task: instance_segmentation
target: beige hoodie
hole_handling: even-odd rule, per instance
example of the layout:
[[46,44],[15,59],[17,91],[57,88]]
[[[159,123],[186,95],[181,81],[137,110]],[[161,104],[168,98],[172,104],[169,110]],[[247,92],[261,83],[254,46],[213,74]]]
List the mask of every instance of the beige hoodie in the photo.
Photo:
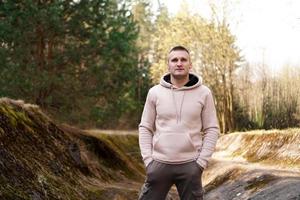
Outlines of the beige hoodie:
[[219,133],[218,121],[216,116],[216,112],[213,99],[211,92],[206,86],[202,85],[201,80],[196,74],[190,73],[190,79],[189,86],[184,86],[180,88],[176,88],[169,82],[170,74],[163,76],[159,85],[154,86],[149,90],[139,127],[139,143],[143,159],[146,166],[154,159],[161,162],[173,164],[179,164],[196,160],[199,165],[206,169],[208,161],[214,150]]

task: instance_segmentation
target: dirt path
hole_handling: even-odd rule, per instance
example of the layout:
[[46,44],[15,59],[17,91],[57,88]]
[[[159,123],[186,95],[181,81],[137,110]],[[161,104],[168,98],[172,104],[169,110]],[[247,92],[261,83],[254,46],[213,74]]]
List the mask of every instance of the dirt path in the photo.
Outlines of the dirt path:
[[[209,168],[206,169],[203,175],[203,181],[205,192],[205,200],[282,200],[300,200],[300,174],[299,169],[291,169],[275,166],[271,166],[255,163],[249,163],[239,159],[240,158],[234,158],[230,159],[225,157],[217,157],[221,155],[217,153],[211,161]],[[129,180],[126,182],[114,183],[103,186],[111,191],[127,191],[127,196],[137,197],[142,183],[134,182]],[[176,189],[174,186],[170,193],[170,198],[167,200],[179,200]]]
[[121,135],[138,135],[138,131],[136,130],[106,130],[102,129],[104,130],[98,129],[86,129],[88,130],[84,130],[92,134],[104,134],[102,133],[106,134]]

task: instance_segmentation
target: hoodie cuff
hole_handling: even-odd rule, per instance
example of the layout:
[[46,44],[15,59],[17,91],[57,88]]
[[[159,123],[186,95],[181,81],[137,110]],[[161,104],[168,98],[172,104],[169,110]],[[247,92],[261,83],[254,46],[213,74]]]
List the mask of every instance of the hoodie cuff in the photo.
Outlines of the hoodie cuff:
[[199,157],[196,161],[198,165],[199,164],[204,170],[207,166],[207,161],[204,160]]
[[152,157],[148,157],[150,158],[144,159],[144,162],[146,168],[153,160]]

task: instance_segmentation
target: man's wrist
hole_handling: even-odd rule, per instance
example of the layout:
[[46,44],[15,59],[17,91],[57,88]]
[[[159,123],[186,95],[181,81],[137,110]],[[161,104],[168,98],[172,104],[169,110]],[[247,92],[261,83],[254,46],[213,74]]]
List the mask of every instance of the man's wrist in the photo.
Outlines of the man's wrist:
[[199,166],[200,167],[204,170],[205,169],[207,164],[206,161],[205,161],[200,158],[199,157],[196,161],[196,162]]
[[153,159],[154,158],[150,157],[146,159],[144,159],[144,162],[146,168],[153,160]]

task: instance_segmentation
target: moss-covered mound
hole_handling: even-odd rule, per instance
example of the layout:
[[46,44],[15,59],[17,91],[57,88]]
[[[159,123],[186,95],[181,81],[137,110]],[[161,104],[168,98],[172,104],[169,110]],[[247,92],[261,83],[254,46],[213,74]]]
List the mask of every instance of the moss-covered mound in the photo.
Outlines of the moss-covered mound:
[[221,156],[237,157],[241,157],[250,162],[259,162],[280,165],[283,167],[291,167],[300,168],[300,129],[295,128],[295,129],[280,130],[262,131],[254,131],[239,133],[235,133],[222,136],[218,141],[217,148],[218,153],[225,153]]
[[22,101],[16,101],[5,98],[0,98],[0,105],[0,199],[34,199],[36,200],[43,199],[134,199],[137,195],[137,191],[127,190],[119,186],[113,187],[113,182],[133,182],[136,180],[142,180],[142,170],[139,164],[135,165],[135,160],[122,153],[117,151],[106,142],[102,140],[86,134],[84,132],[68,126],[58,126],[35,105],[24,104]]
[[128,158],[129,163],[134,163],[135,167],[139,168],[139,171],[144,171],[144,164],[143,164],[138,141],[138,135],[136,134],[108,134],[105,132],[101,132],[97,131],[99,132],[89,132],[89,134],[99,139],[104,142],[113,149],[125,158]]

